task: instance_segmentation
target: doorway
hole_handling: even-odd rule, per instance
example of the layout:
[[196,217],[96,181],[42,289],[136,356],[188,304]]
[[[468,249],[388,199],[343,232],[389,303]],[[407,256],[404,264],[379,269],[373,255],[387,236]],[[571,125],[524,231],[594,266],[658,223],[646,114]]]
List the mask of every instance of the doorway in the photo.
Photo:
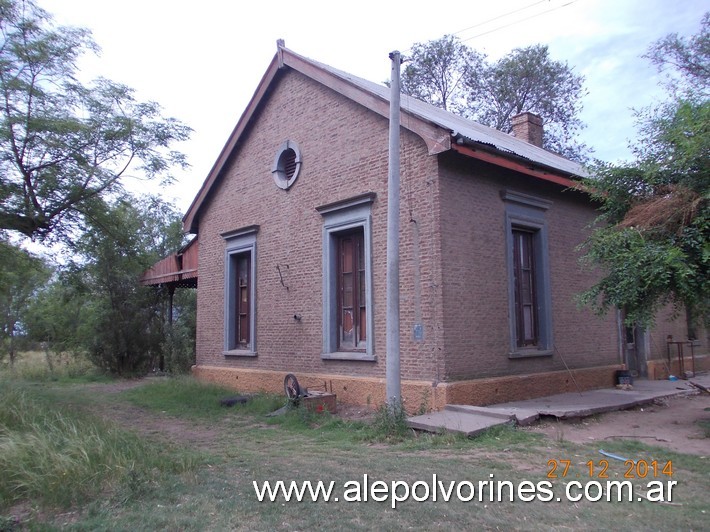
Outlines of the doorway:
[[629,326],[624,322],[625,315],[621,312],[620,323],[620,327],[622,334],[622,345],[624,362],[628,370],[634,378],[647,378],[647,366],[646,362],[647,356],[647,331],[642,327],[638,325]]

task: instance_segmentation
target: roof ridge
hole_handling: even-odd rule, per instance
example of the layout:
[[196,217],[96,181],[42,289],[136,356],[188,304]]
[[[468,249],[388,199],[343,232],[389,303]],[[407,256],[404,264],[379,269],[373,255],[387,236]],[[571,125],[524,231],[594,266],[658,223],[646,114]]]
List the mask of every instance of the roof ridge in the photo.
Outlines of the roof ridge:
[[[582,177],[588,174],[582,165],[561,155],[529,143],[512,135],[444,109],[406,94],[401,93],[401,110],[449,130],[453,136],[472,142],[489,146],[499,151],[521,157],[535,163],[572,175]],[[389,88],[385,86],[297,53],[283,46],[280,49],[318,68],[354,85],[387,102],[390,100]]]

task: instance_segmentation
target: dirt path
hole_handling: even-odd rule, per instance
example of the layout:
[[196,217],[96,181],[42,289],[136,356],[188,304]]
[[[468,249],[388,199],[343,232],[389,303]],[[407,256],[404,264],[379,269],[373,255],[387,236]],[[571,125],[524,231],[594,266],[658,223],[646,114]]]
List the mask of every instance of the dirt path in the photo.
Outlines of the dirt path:
[[[163,413],[132,405],[124,400],[98,402],[91,410],[100,417],[109,419],[128,429],[143,435],[165,441],[207,449],[214,445],[217,437],[220,433],[219,428],[211,427],[197,421],[182,419]],[[86,387],[93,392],[106,396],[117,395],[124,391],[154,382],[154,378],[144,378],[91,384]]]
[[617,439],[638,440],[644,443],[669,449],[673,451],[710,457],[710,439],[705,434],[698,421],[706,421],[710,424],[710,395],[694,395],[677,397],[659,401],[642,407],[595,416],[573,423],[546,420],[527,429],[536,432],[540,432],[555,440],[561,440],[582,443],[598,442],[601,448],[604,442]]

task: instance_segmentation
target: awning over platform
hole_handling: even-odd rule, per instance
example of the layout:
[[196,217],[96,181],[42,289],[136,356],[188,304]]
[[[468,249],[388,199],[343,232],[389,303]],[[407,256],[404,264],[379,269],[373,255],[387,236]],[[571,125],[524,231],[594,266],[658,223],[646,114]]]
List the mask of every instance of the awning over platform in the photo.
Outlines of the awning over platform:
[[144,273],[139,280],[140,284],[146,286],[157,285],[159,286],[196,288],[198,281],[198,240],[196,236],[194,239],[176,253],[170,255],[164,258],[155,264]]

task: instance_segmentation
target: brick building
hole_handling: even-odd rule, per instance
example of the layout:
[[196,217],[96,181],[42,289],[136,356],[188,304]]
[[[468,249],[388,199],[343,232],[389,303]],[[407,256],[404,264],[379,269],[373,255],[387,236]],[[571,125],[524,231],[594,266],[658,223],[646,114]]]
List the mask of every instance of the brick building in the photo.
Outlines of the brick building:
[[[303,386],[334,391],[342,402],[376,405],[385,401],[385,284],[389,89],[297,55],[279,43],[278,51],[184,219],[185,230],[199,237],[199,273],[196,376],[241,390],[281,392],[285,373],[295,373]],[[447,403],[488,404],[583,388],[609,386],[624,360],[626,339],[616,315],[601,319],[575,304],[575,295],[595,281],[592,273],[579,270],[577,248],[596,213],[587,196],[573,187],[584,171],[579,165],[542,149],[542,120],[527,113],[516,118],[514,137],[403,96],[401,106],[401,217],[400,221],[401,359],[402,396],[408,409],[440,408]],[[685,323],[673,322],[657,332],[657,339],[670,334],[685,338]],[[657,341],[665,353],[665,339]]]

